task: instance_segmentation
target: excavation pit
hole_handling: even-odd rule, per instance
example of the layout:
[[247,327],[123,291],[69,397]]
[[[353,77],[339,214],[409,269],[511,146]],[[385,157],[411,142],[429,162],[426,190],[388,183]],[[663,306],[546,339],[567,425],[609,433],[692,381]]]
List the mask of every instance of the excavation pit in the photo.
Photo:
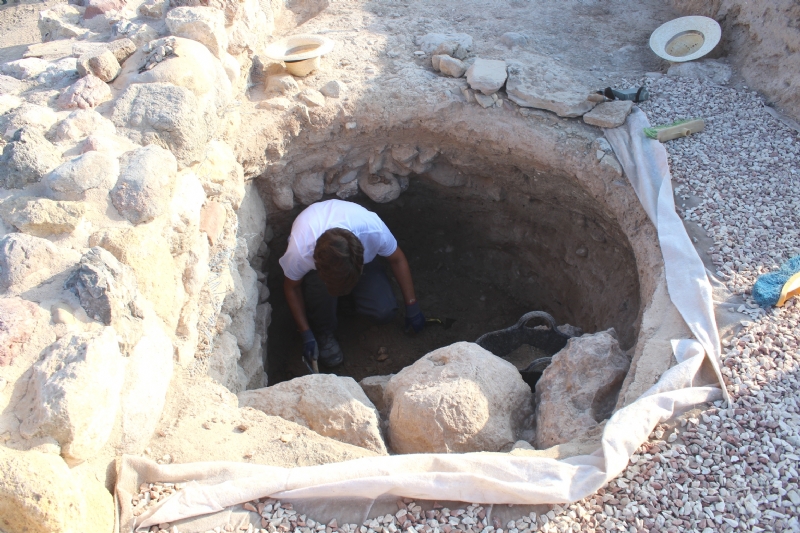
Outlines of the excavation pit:
[[[615,328],[623,350],[635,345],[640,315],[640,288],[634,251],[622,230],[597,201],[580,188],[576,180],[541,171],[498,168],[461,170],[451,165],[446,155],[440,155],[427,173],[407,175],[408,187],[397,200],[377,204],[362,193],[350,199],[377,213],[393,233],[408,258],[419,301],[426,316],[438,318],[450,325],[429,324],[422,334],[410,336],[403,331],[403,305],[392,324],[376,325],[349,312],[347,298],[340,299],[338,337],[346,362],[331,372],[360,380],[367,376],[394,374],[435,349],[461,341],[474,341],[484,333],[509,327],[528,311],[541,310],[552,314],[558,324],[570,324],[590,333]],[[277,261],[285,251],[292,221],[305,206],[296,206],[291,212],[277,213],[270,222],[274,233],[267,270],[272,316],[268,333],[267,370],[270,385],[308,373],[301,360],[302,344],[282,293],[283,273]],[[441,186],[442,176],[450,176],[458,187]],[[403,303],[398,286],[393,283],[399,305]],[[347,161],[338,176],[347,175]]]

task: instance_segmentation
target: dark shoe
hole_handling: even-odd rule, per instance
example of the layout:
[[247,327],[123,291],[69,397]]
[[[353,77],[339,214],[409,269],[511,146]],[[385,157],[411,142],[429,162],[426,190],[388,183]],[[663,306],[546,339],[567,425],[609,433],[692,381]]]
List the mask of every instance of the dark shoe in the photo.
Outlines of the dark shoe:
[[329,368],[338,366],[342,363],[344,358],[343,353],[338,343],[333,334],[323,334],[318,337],[319,353],[319,361],[324,365]]

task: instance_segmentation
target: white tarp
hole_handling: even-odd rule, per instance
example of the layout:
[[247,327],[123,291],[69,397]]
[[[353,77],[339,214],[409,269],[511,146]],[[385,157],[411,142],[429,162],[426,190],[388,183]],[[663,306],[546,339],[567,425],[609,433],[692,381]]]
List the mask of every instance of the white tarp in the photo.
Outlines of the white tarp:
[[[673,340],[673,348],[678,364],[663,374],[657,383],[636,401],[614,413],[605,426],[601,447],[593,454],[561,460],[494,453],[400,455],[291,469],[239,463],[201,463],[161,466],[140,458],[126,457],[120,462],[117,495],[121,512],[121,531],[217,512],[246,501],[269,496],[299,504],[311,516],[329,513],[332,503],[358,521],[366,519],[375,501],[387,496],[446,501],[517,504],[551,504],[572,502],[592,494],[626,468],[631,454],[645,441],[656,425],[698,404],[727,397],[724,387],[697,386],[703,361],[709,360],[719,375],[720,344],[714,316],[711,289],[705,270],[675,210],[666,153],[661,143],[646,138],[642,130],[650,125],[644,113],[635,108],[624,126],[605,133],[657,231],[663,253],[670,297],[697,339]],[[144,478],[154,481],[198,480],[154,510],[133,520],[129,505],[131,493]]]

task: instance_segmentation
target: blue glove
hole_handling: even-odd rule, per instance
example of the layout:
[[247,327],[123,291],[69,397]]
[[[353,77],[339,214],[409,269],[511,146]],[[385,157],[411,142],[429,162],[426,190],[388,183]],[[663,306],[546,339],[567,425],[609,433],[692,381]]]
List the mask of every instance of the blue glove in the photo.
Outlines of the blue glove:
[[412,330],[416,333],[420,333],[425,327],[425,318],[420,309],[419,303],[415,301],[412,305],[406,305],[405,324],[405,328],[407,332]]
[[303,341],[303,359],[306,365],[313,374],[315,366],[315,363],[319,356],[318,346],[311,329],[301,332],[301,334]]

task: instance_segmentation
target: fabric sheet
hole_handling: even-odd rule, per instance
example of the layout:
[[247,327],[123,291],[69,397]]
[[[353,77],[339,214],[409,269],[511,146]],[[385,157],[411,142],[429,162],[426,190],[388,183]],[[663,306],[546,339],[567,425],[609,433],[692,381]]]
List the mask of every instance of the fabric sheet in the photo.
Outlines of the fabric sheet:
[[[626,468],[631,454],[645,441],[656,425],[699,404],[724,398],[725,387],[702,386],[701,369],[708,360],[720,378],[720,345],[714,317],[711,288],[703,266],[675,210],[665,149],[659,142],[645,138],[642,130],[650,125],[644,113],[635,108],[624,126],[605,133],[652,222],[656,226],[664,257],[669,295],[697,339],[675,339],[672,347],[678,363],[663,374],[659,380],[636,401],[616,412],[606,423],[600,448],[595,453],[561,460],[493,453],[396,455],[292,469],[239,463],[201,463],[160,466],[141,458],[123,456],[118,467],[117,495],[120,506],[120,530],[125,531],[202,515],[230,517],[231,507],[246,501],[269,496],[288,501],[312,517],[330,516],[332,510],[349,522],[362,523],[385,498],[408,497],[423,500],[474,502],[493,504],[543,504],[570,503],[592,494]],[[130,496],[143,481],[193,481],[185,489],[156,508],[135,519],[131,514]]]

